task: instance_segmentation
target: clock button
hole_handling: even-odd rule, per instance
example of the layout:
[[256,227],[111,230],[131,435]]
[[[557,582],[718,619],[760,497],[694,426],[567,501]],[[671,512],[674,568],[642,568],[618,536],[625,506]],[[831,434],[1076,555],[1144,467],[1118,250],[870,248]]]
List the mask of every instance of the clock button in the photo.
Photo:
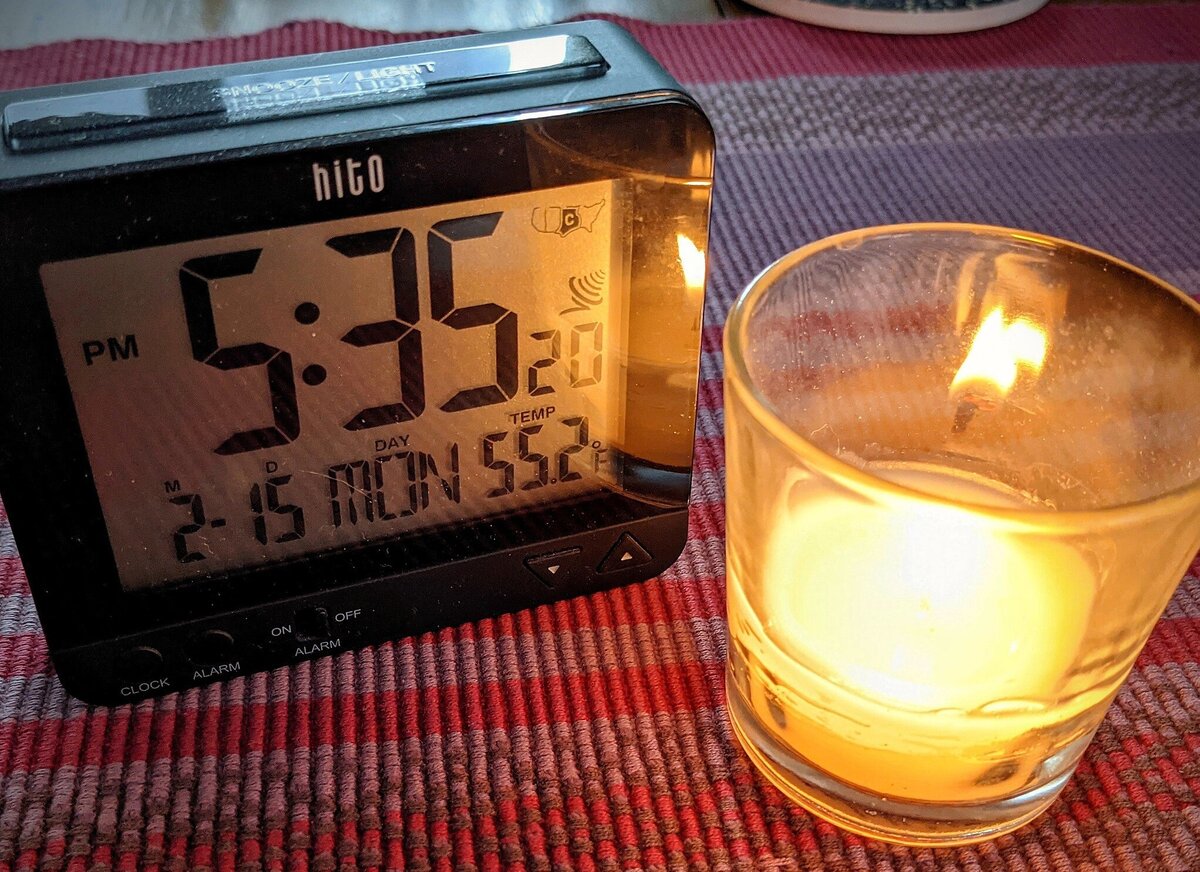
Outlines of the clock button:
[[643,566],[652,562],[652,557],[645,549],[632,535],[625,533],[618,540],[596,570],[601,573],[609,573]]
[[550,587],[558,587],[564,584],[582,565],[580,547],[573,547],[525,559],[525,565],[544,583]]
[[294,639],[299,642],[306,642],[322,640],[328,638],[330,634],[330,626],[328,613],[326,609],[318,607],[307,607],[297,611],[293,617],[294,627]]
[[160,676],[164,670],[164,662],[162,654],[156,648],[145,646],[139,646],[128,651],[120,658],[119,667],[125,679],[134,680]]
[[219,630],[208,630],[193,638],[189,643],[186,654],[191,662],[197,665],[217,665],[226,663],[232,659],[234,648],[234,639],[229,633]]

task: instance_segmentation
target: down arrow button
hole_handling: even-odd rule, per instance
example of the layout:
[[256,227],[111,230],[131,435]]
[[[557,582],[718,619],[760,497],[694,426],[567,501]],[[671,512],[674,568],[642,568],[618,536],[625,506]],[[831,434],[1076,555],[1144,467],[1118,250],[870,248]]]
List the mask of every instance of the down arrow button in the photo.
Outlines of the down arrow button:
[[578,571],[581,566],[581,548],[575,547],[529,558],[525,561],[527,568],[549,587],[558,587],[568,583],[568,579],[572,577],[578,578]]

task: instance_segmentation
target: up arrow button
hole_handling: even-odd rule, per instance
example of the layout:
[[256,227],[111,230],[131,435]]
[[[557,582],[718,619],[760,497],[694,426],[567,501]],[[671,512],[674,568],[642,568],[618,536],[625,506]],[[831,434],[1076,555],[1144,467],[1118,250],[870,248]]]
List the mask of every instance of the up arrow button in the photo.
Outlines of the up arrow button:
[[620,571],[644,566],[652,562],[652,557],[642,546],[638,541],[626,532],[618,540],[598,567],[598,572],[605,573]]

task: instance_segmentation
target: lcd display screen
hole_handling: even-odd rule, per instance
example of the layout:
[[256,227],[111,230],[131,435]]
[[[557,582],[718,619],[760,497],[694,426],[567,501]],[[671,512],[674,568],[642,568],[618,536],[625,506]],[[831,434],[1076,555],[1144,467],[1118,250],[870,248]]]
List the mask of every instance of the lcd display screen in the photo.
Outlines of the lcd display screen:
[[599,181],[437,206],[274,229],[44,264],[40,272],[122,585],[129,590],[228,573],[439,526],[532,509],[593,494],[612,484],[610,449],[624,396],[617,360],[626,330],[628,234],[617,181]]

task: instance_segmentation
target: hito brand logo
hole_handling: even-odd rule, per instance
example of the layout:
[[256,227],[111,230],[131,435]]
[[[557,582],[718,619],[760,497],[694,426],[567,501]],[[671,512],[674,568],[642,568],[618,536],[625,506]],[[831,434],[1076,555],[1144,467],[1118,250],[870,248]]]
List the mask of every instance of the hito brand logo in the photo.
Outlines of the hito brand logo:
[[312,168],[315,197],[318,202],[361,196],[368,190],[375,193],[381,192],[385,187],[384,166],[380,155],[372,155],[365,162],[353,159],[335,160],[329,165],[313,163]]

